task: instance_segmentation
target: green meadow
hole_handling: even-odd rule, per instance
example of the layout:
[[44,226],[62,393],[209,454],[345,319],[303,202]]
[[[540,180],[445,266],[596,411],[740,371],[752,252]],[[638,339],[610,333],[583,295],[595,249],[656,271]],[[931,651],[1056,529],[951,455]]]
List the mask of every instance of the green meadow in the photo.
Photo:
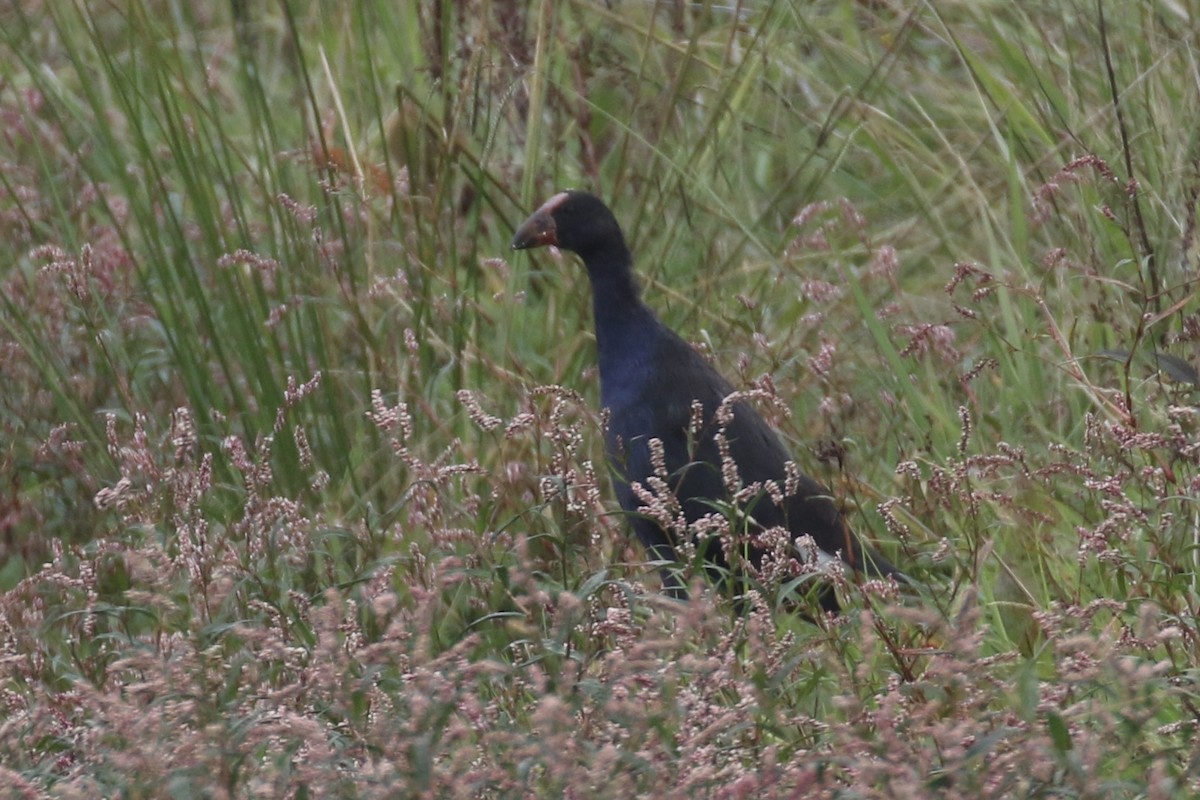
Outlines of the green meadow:
[[[249,3],[9,3],[0,8],[0,780],[8,798],[1185,798],[1200,795],[1200,376],[1200,7],[1189,0],[996,2],[489,0]],[[917,581],[914,588],[839,578],[843,615],[823,616],[805,604],[805,585],[762,579],[736,604],[696,577],[686,603],[662,595],[657,570],[628,532],[605,465],[589,284],[573,255],[509,250],[513,229],[546,198],[566,187],[590,189],[611,205],[632,246],[646,301],[739,387],[775,396],[767,413],[802,468],[828,486],[855,530]]]

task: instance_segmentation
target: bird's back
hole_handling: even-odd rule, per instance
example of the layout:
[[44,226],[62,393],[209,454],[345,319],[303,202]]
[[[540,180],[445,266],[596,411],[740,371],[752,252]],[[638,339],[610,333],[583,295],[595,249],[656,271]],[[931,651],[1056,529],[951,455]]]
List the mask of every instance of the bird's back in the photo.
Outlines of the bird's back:
[[[723,434],[741,488],[757,484],[764,488],[743,505],[760,528],[784,527],[795,537],[808,534],[826,554],[838,553],[852,566],[883,575],[896,574],[896,569],[876,554],[867,551],[865,566],[863,548],[848,528],[828,490],[812,478],[794,473],[791,487],[787,482],[789,457],[774,430],[753,407],[743,400],[732,403],[732,417],[722,429],[716,418],[718,409],[734,390],[707,360],[660,322],[654,330],[652,347],[628,352],[601,354],[602,403],[609,409],[607,440],[609,456],[626,486],[618,484],[618,497],[625,510],[636,514],[643,505],[628,484],[639,482],[645,485],[656,472],[649,445],[651,439],[661,440],[665,471],[688,524],[714,512],[714,502],[728,501],[730,496],[723,470],[723,457],[715,435]],[[787,496],[778,504],[766,486],[769,481]],[[692,409],[698,400],[701,410],[698,427]],[[762,552],[754,552],[751,557],[757,564]]]

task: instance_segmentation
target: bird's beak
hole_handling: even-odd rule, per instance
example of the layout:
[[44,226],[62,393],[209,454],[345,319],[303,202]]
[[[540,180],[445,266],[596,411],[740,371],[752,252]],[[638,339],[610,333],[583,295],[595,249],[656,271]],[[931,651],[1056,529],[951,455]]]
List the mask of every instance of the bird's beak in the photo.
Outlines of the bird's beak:
[[529,249],[549,245],[557,245],[557,236],[555,222],[551,213],[543,206],[525,221],[517,230],[512,240],[511,247],[515,250]]

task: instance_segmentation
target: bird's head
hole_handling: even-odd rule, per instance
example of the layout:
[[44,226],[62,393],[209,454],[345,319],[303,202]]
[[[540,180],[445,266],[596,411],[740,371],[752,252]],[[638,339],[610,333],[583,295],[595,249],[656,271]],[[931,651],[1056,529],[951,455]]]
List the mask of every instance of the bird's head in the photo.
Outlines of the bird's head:
[[527,249],[550,245],[573,252],[588,260],[588,256],[612,249],[625,252],[625,244],[622,232],[613,214],[599,198],[587,192],[571,190],[559,193],[550,198],[519,227],[512,241],[512,249]]

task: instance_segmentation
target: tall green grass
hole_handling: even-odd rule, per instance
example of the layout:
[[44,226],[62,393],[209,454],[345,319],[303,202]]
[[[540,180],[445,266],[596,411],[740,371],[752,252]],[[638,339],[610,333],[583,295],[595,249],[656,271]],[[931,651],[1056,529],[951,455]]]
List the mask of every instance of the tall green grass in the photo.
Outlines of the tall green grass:
[[[814,796],[1189,796],[1196,787],[1197,437],[1197,42],[1195,12],[1182,3],[748,3],[450,2],[196,6],[140,0],[123,5],[19,4],[1,11],[0,287],[0,589],[2,765],[12,785],[60,794],[373,796],[662,795],[808,792]],[[624,534],[602,464],[586,278],[570,258],[510,254],[511,231],[543,198],[564,187],[588,187],[609,201],[632,242],[649,303],[743,387],[768,376],[793,413],[777,423],[799,462],[842,499],[853,524],[925,587],[902,599],[886,588],[845,586],[850,615],[811,624],[777,609],[772,586],[742,616],[703,592],[685,609],[655,597],[653,570]]]

